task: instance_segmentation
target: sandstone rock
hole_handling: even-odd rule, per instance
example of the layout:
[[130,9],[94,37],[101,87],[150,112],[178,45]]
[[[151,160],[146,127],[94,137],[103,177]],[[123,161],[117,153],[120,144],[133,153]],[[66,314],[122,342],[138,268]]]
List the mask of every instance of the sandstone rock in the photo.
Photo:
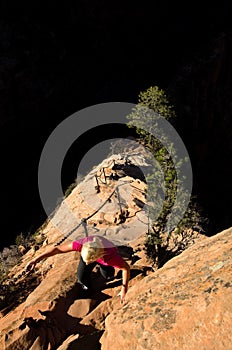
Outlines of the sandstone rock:
[[[121,179],[110,178],[110,165],[107,169],[107,162],[103,162],[109,176],[106,184],[101,184],[100,192],[96,192],[95,184],[93,180],[96,169],[88,175],[80,187],[74,189],[41,229],[44,244],[37,251],[32,248],[23,255],[21,263],[10,271],[11,278],[20,274],[30,260],[47,249],[47,245],[56,243],[68,233],[73,233],[65,239],[70,241],[88,234],[102,234],[112,240],[117,246],[119,252],[131,267],[131,276],[128,293],[124,305],[120,304],[121,275],[119,270],[115,270],[115,279],[107,282],[99,275],[97,266],[93,271],[92,275],[94,290],[90,296],[85,296],[76,282],[76,271],[80,254],[75,252],[53,256],[37,264],[35,272],[18,280],[16,286],[20,292],[17,296],[21,301],[1,310],[0,327],[0,349],[13,350],[58,350],[72,349],[99,350],[101,346],[103,350],[123,348],[136,350],[145,349],[193,349],[198,348],[214,350],[222,350],[222,344],[227,346],[231,340],[229,331],[231,312],[229,300],[231,296],[231,272],[229,276],[229,264],[231,244],[231,229],[209,239],[199,234],[194,235],[193,246],[166,264],[159,270],[147,259],[145,249],[145,234],[147,226],[147,218],[142,206],[145,200],[146,184],[140,179],[129,177],[128,164],[124,169],[127,174]],[[109,195],[120,181],[125,181],[126,185],[108,201]],[[114,217],[124,211],[124,223],[113,222]],[[80,220],[94,213],[86,224]],[[122,168],[125,160],[116,158]],[[96,215],[93,210],[104,204]],[[22,299],[23,287],[26,293]],[[137,170],[129,175],[138,174]]]
[[105,331],[101,339],[102,349],[107,350],[113,345],[115,350],[123,348],[128,350],[161,349],[176,349],[189,350],[202,349],[219,350],[230,349],[232,342],[231,328],[232,324],[232,285],[231,281],[232,273],[231,267],[232,263],[231,255],[232,245],[232,229],[228,229],[214,236],[196,244],[168,262],[160,269],[141,280],[128,292],[128,302],[122,309],[114,310],[105,320]]

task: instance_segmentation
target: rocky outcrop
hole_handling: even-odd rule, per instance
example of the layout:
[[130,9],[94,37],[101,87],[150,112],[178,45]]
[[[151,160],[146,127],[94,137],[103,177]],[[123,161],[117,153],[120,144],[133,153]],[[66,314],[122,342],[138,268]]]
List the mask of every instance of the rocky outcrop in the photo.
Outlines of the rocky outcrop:
[[[143,209],[146,199],[146,183],[138,178],[141,174],[138,165],[133,163],[130,167],[121,156],[112,156],[89,173],[86,177],[63,201],[49,220],[41,227],[40,234],[44,241],[43,245],[37,250],[33,247],[23,255],[21,262],[11,270],[9,276],[12,282],[16,277],[16,281],[11,285],[6,284],[10,297],[11,303],[1,311],[0,326],[0,349],[58,349],[64,349],[72,343],[78,345],[85,344],[85,349],[96,349],[99,344],[99,339],[103,332],[105,319],[113,310],[120,306],[118,294],[120,290],[121,277],[116,270],[114,281],[106,283],[99,275],[97,268],[93,271],[94,291],[91,297],[84,295],[76,281],[76,271],[79,260],[79,253],[74,253],[54,256],[38,264],[34,273],[19,277],[28,261],[38,254],[47,249],[47,246],[58,242],[66,236],[66,240],[73,240],[86,234],[102,234],[115,242],[121,255],[130,263],[137,261],[143,257],[140,265],[132,266],[131,285],[150,270],[145,268],[148,263],[141,247],[140,251],[141,257],[135,255],[132,247],[127,244],[145,233],[147,224],[146,213]],[[2,297],[5,298],[5,305],[9,296],[6,292]],[[97,178],[100,186],[96,188]]]
[[164,267],[139,281],[128,293],[128,302],[123,308],[112,312],[106,320],[105,331],[101,339],[102,349],[107,350],[111,348],[113,342],[115,350],[123,348],[130,350],[159,349],[179,349],[183,350],[208,349],[215,350],[230,349],[232,341],[231,329],[232,323],[232,307],[231,302],[232,294],[231,271],[232,261],[231,257],[232,245],[232,229],[228,229],[214,236],[196,244],[164,265]]
[[[128,174],[128,158],[126,163],[122,156],[112,156],[90,172],[80,184],[76,186],[51,217],[41,228],[40,235],[45,242],[37,250],[33,247],[24,254],[19,264],[10,271],[9,278],[16,277],[16,282],[8,286],[11,303],[0,313],[0,348],[7,350],[58,350],[75,349],[96,350],[100,349],[107,350],[113,346],[115,350],[121,347],[128,349],[197,349],[220,350],[230,344],[231,310],[230,300],[231,296],[231,242],[232,228],[211,238],[207,238],[195,232],[189,248],[157,270],[152,262],[148,260],[145,251],[146,226],[147,224],[146,211],[142,209],[146,201],[146,184],[140,177],[135,157],[133,165]],[[102,234],[115,242],[120,253],[131,267],[131,275],[127,297],[124,304],[120,305],[121,273],[116,270],[114,279],[106,282],[99,273],[97,265],[93,270],[92,275],[94,289],[91,295],[86,295],[76,282],[76,271],[79,260],[79,253],[75,252],[53,256],[37,264],[34,272],[18,278],[26,265],[33,257],[47,249],[48,245],[56,243],[65,236],[69,241],[87,234]],[[99,180],[100,188],[96,188],[96,174]],[[121,185],[118,192],[114,192],[115,186]],[[89,218],[83,227],[82,218]],[[146,166],[145,162],[139,165]]]

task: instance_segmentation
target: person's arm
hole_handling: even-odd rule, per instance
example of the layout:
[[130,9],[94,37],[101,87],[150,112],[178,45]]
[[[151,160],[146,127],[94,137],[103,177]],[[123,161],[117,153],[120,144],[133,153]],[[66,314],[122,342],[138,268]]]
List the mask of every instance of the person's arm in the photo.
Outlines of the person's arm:
[[28,263],[26,267],[27,270],[33,270],[36,264],[42,260],[49,257],[59,254],[66,253],[72,251],[73,251],[72,246],[72,242],[70,243],[63,244],[59,246],[53,246],[48,248],[46,252],[40,255]]
[[126,294],[128,289],[128,285],[130,277],[130,267],[124,260],[124,264],[122,268],[121,267],[122,273],[122,286],[120,294],[121,299],[121,303],[123,303],[125,299]]

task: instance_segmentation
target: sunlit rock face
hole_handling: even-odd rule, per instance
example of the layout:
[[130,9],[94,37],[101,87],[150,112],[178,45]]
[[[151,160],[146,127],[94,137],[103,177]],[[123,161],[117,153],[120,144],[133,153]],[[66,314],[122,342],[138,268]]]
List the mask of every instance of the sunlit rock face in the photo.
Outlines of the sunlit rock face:
[[[53,256],[37,264],[35,272],[19,279],[8,293],[14,293],[14,287],[17,292],[12,303],[1,311],[0,326],[0,344],[3,349],[9,350],[21,348],[30,350],[37,349],[63,350],[83,346],[87,350],[108,349],[113,343],[115,349],[123,348],[134,349],[154,349],[154,346],[161,349],[193,349],[206,347],[215,350],[228,348],[231,342],[231,282],[231,228],[209,238],[196,232],[192,242],[186,250],[170,260],[159,269],[147,258],[145,249],[146,229],[145,210],[140,206],[147,201],[144,195],[147,184],[142,180],[137,168],[133,164],[127,176],[128,166],[122,156],[118,155],[105,160],[86,175],[82,182],[73,189],[51,218],[43,224],[40,234],[44,242],[37,251],[34,246],[24,254],[19,264],[10,271],[11,278],[19,275],[30,260],[64,237],[68,232],[72,232],[65,240],[70,241],[88,234],[101,234],[112,240],[116,245],[119,252],[131,267],[131,276],[125,304],[120,304],[119,294],[122,282],[120,272],[116,268],[114,280],[106,282],[99,274],[97,265],[92,272],[93,290],[91,295],[85,296],[76,281],[76,271],[79,261],[79,252],[74,252]],[[107,199],[116,185],[123,184],[127,187],[125,192],[121,191],[120,203],[127,203],[126,208],[130,215],[119,216],[121,213],[117,195],[108,203]],[[105,170],[101,187],[96,189],[94,173],[101,173],[102,166]],[[81,225],[75,230],[74,224],[94,213],[85,226]],[[120,165],[120,172],[115,175],[115,164]],[[70,219],[70,210],[77,220]],[[107,207],[107,214],[104,210],[104,202]]]
[[130,349],[187,349],[200,349],[209,348],[215,350],[229,348],[232,340],[230,329],[232,324],[232,312],[231,299],[232,295],[231,268],[232,230],[228,229],[195,245],[171,260],[162,268],[141,280],[131,289],[128,295],[129,301],[122,309],[112,312],[106,319],[105,331],[101,339],[102,349],[107,350],[113,342],[115,349],[125,348]]

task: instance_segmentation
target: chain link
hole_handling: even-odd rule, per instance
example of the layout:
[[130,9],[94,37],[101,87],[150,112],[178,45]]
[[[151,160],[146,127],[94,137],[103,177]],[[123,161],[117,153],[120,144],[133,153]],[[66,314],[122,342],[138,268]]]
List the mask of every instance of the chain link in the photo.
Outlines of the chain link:
[[17,282],[18,280],[25,276],[25,275],[30,273],[32,271],[24,270],[20,273],[20,274],[15,277],[12,278],[7,281],[5,280],[0,286],[0,291],[1,295],[3,295],[7,293]]
[[[108,197],[100,206],[100,207],[91,214],[86,218],[82,218],[80,223],[71,230],[70,232],[54,245],[55,246],[61,245],[68,237],[82,225],[86,225],[87,221],[92,217],[97,214],[97,213],[101,208],[105,206],[106,203],[110,200],[114,193],[118,196],[119,196],[118,192],[118,188],[123,185],[133,181],[125,181],[121,184],[116,186],[115,188]],[[27,274],[31,273],[33,271],[27,271],[29,270],[25,269],[16,277],[11,278],[7,282],[7,278],[1,283],[0,287],[0,291],[1,295],[7,294],[7,293],[17,282],[20,279]],[[112,162],[115,164],[115,161]],[[117,199],[120,200],[120,198]]]

